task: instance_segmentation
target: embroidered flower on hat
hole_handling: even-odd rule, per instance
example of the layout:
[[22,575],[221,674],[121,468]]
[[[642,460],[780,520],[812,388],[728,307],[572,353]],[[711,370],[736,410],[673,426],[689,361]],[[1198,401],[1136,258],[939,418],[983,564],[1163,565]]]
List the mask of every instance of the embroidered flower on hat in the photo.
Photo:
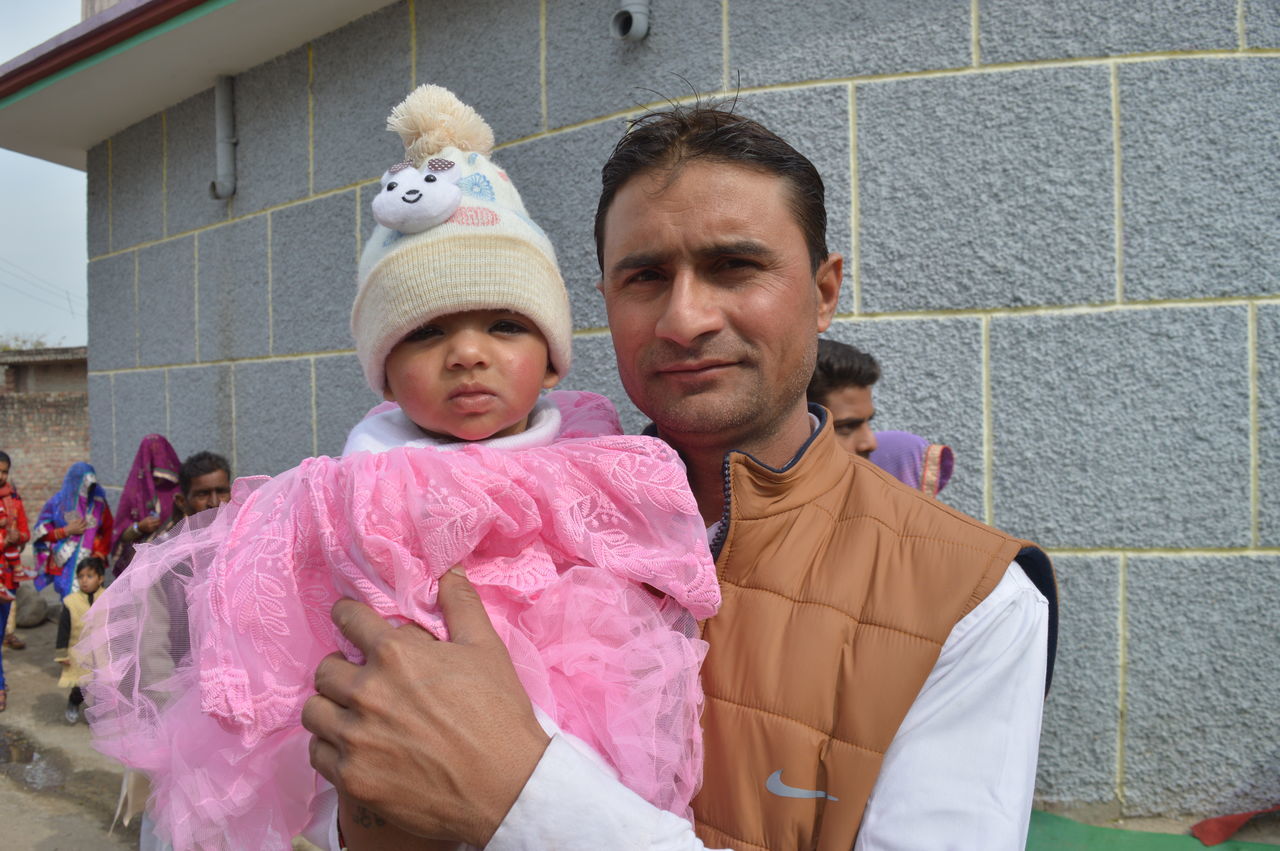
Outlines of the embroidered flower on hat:
[[457,209],[448,221],[452,224],[456,224],[472,226],[492,226],[500,223],[500,215],[490,208],[465,206]]
[[467,194],[480,200],[492,202],[497,199],[491,182],[484,175],[476,172],[458,181],[458,186]]

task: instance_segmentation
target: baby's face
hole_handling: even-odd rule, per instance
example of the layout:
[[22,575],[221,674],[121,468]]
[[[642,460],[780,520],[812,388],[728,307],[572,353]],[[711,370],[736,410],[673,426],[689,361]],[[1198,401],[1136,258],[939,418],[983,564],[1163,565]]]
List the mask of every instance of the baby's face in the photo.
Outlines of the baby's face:
[[421,428],[438,437],[471,441],[511,435],[524,431],[541,390],[555,386],[559,378],[549,364],[547,341],[533,322],[511,311],[482,310],[452,314],[437,318],[413,332],[393,348],[385,363],[387,399],[397,402],[408,417]]

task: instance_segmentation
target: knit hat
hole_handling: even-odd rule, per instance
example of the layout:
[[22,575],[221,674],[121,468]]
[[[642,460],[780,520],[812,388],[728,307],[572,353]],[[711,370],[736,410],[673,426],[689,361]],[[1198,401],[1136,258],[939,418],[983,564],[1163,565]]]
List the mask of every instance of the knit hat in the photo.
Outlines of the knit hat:
[[385,389],[384,363],[392,348],[414,330],[442,315],[473,310],[510,310],[531,319],[547,340],[551,365],[562,378],[570,367],[572,330],[568,297],[552,246],[543,230],[531,219],[507,174],[488,158],[494,143],[492,130],[476,112],[443,87],[425,84],[417,89],[392,111],[386,127],[402,136],[406,160],[389,168],[371,205],[378,225],[366,243],[358,269],[358,289],[352,309],[351,326],[358,358],[369,386],[380,395]]

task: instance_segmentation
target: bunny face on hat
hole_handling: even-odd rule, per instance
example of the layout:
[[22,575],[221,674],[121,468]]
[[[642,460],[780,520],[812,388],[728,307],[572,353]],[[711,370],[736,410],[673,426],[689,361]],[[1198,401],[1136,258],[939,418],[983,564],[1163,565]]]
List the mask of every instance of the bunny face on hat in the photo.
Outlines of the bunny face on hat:
[[405,161],[392,166],[381,178],[381,190],[372,203],[372,211],[376,221],[386,227],[404,234],[421,232],[447,221],[462,203],[462,191],[457,184],[462,170],[454,161],[438,157],[427,160],[422,169],[415,168],[411,162]]

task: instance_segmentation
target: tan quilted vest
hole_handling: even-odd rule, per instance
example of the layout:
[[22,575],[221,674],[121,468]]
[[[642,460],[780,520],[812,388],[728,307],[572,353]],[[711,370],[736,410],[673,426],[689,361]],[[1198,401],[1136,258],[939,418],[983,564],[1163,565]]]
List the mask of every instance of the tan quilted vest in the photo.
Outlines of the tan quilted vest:
[[[952,627],[992,591],[1025,542],[1017,541],[900,483],[870,463],[841,450],[827,421],[793,467],[777,472],[740,453],[730,453],[727,463],[730,486],[727,533],[716,562],[723,596],[722,609],[703,626],[710,649],[701,674],[706,696],[704,785],[694,804],[698,835],[712,848],[851,850],[887,747],[931,670]],[[832,797],[784,798],[765,790],[768,779],[776,772],[787,787],[825,792]]]

